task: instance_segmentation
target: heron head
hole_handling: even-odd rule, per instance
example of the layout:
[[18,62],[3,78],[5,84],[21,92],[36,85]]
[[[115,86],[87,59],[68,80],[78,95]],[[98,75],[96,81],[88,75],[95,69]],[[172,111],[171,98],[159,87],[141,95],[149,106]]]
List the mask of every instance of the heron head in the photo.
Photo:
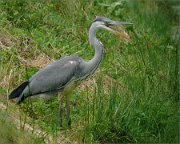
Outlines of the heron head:
[[123,25],[132,25],[132,23],[121,21],[114,21],[109,19],[105,17],[96,17],[96,18],[93,22],[98,24],[100,28],[101,27],[104,28],[116,35],[122,40],[126,42],[129,42],[130,41],[130,37],[123,27]]

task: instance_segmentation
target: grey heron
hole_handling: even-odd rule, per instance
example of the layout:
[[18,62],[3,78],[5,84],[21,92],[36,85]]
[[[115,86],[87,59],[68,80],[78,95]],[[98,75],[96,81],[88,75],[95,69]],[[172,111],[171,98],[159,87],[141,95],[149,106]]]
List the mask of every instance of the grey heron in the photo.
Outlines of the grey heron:
[[[128,25],[132,23],[124,22],[114,21],[105,17],[96,17],[96,18],[92,23],[89,30],[89,43],[94,47],[95,51],[94,57],[90,60],[86,61],[81,58],[77,56],[67,56],[48,65],[44,68],[43,68],[36,73],[28,80],[22,83],[22,84],[12,91],[10,95],[9,94],[9,99],[12,99],[17,98],[16,104],[20,104],[21,103],[27,98],[35,95],[52,93],[53,92],[62,92],[63,94],[66,98],[66,109],[68,125],[70,126],[70,100],[69,95],[70,97],[70,92],[75,88],[77,84],[90,75],[93,74],[98,67],[102,60],[104,48],[102,43],[96,38],[96,33],[98,29],[105,29],[115,34],[121,39],[125,41],[129,41],[130,40],[129,36],[121,26],[122,25]],[[62,126],[62,101],[63,100],[59,99],[59,126]]]

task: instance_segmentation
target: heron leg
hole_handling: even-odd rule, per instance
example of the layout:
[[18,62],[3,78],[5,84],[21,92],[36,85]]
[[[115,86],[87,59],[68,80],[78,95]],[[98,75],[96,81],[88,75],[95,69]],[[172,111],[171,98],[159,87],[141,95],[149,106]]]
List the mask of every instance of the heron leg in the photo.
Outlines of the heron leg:
[[68,93],[66,96],[66,114],[68,127],[72,126],[71,125],[70,111],[70,97]]
[[59,94],[58,96],[59,106],[58,119],[58,123],[59,127],[62,127],[62,95]]

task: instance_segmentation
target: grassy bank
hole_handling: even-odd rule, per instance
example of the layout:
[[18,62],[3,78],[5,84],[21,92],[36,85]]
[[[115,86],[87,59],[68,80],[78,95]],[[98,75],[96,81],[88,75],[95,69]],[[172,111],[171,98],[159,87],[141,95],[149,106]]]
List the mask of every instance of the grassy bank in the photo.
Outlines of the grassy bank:
[[[178,122],[179,118],[178,106],[179,102],[178,91],[178,55],[177,44],[178,36],[171,30],[178,25],[178,15],[172,8],[169,1],[127,1],[123,0],[119,1],[93,1],[85,2],[81,0],[73,1],[69,0],[65,1],[45,1],[41,0],[37,1],[14,0],[10,1],[0,0],[0,45],[0,93],[9,93],[12,89],[35,73],[39,69],[38,65],[45,65],[44,61],[48,62],[65,56],[74,54],[82,57],[85,59],[91,59],[94,53],[93,49],[89,46],[87,37],[88,29],[92,21],[97,15],[109,17],[114,20],[121,20],[133,23],[133,27],[126,28],[131,37],[131,43],[127,44],[120,41],[115,37],[107,32],[99,31],[98,35],[105,47],[105,55],[102,63],[95,76],[81,85],[72,93],[71,100],[72,129],[62,131],[69,139],[83,143],[167,143],[178,143],[179,137],[179,126]],[[35,123],[39,124],[44,130],[57,136],[59,131],[57,128],[57,114],[58,106],[57,97],[54,97],[49,100],[28,100],[20,108],[24,113],[33,118]],[[43,54],[43,62],[38,59],[39,54]],[[64,125],[66,130],[66,121]]]
[[17,127],[14,122],[14,118],[13,120],[11,116],[10,117],[8,111],[2,111],[1,109],[0,116],[0,142],[3,144],[23,144],[27,143],[25,144],[39,143],[39,144],[43,143],[43,139],[42,138],[38,138],[32,134],[28,133],[29,132],[22,130],[24,129],[17,129]]

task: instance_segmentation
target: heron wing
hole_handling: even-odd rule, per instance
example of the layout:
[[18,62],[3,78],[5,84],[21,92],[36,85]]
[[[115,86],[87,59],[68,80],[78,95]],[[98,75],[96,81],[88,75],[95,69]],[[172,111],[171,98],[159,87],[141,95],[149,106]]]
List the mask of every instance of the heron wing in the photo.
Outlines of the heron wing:
[[29,95],[33,95],[48,92],[63,89],[66,85],[68,83],[73,79],[77,70],[81,59],[78,57],[73,56],[69,56],[59,60],[51,64],[37,72],[36,74],[31,77],[29,81],[30,81],[29,86],[25,89],[24,94],[28,96]]

